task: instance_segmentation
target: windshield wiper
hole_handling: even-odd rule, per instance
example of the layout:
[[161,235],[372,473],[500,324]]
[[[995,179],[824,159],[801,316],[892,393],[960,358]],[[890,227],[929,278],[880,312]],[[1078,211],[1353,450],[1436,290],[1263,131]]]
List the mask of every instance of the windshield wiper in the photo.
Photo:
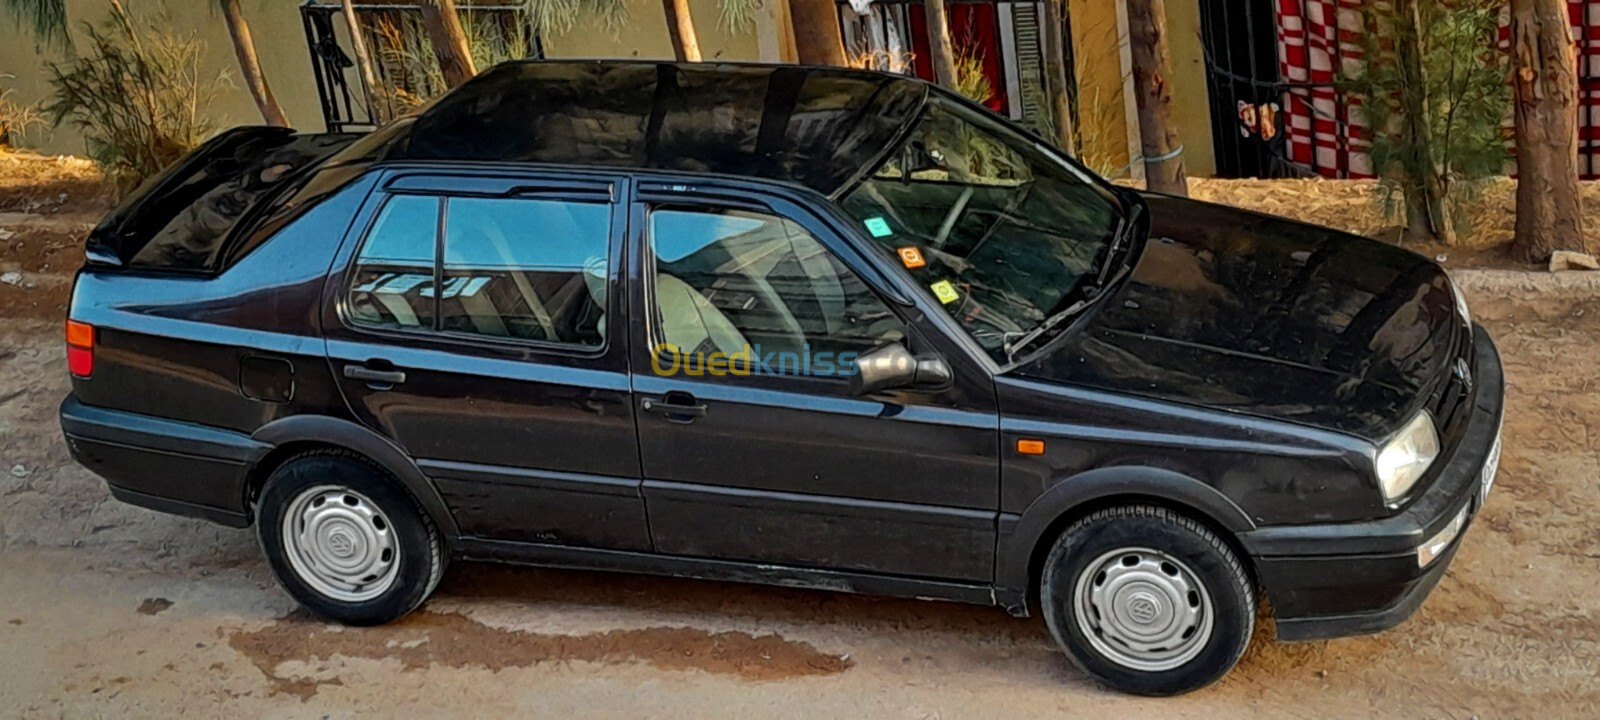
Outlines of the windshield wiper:
[[[1086,289],[1084,298],[1076,301],[1045,319],[1042,323],[1032,330],[1020,335],[1014,340],[1007,343],[1003,347],[1008,363],[1014,362],[1019,351],[1045,335],[1062,323],[1075,317],[1105,296],[1103,283]],[[1128,271],[1125,266],[1114,279],[1119,279]]]
[[[1108,276],[1116,265],[1117,256],[1124,244],[1128,242],[1143,209],[1143,202],[1132,201],[1130,210],[1119,220],[1105,253],[1105,259],[1093,284],[1083,288],[1084,297],[1050,316],[1032,330],[1017,336],[1015,340],[1005,343],[1003,349],[1009,362],[1014,362],[1019,351],[1048,333],[1063,322],[1075,316],[1107,294]],[[1127,273],[1128,267],[1124,264],[1116,275],[1109,280],[1114,283]]]
[[1105,287],[1107,277],[1115,263],[1119,252],[1137,226],[1137,222],[1144,207],[1142,202],[1135,201],[1130,203],[1131,209],[1120,221],[1105,252],[1105,260],[1097,276],[1096,284],[1100,287]]

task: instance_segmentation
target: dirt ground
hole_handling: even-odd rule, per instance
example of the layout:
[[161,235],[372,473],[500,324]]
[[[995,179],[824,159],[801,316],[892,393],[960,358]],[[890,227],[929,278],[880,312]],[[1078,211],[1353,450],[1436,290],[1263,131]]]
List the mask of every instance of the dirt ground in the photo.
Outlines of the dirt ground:
[[366,629],[341,628],[304,616],[275,584],[251,533],[140,510],[112,501],[99,480],[69,460],[54,413],[67,388],[60,325],[71,271],[81,260],[81,237],[104,209],[91,184],[64,182],[68,200],[37,205],[38,193],[7,190],[0,166],[0,273],[18,272],[17,284],[0,283],[0,678],[0,716],[53,717],[174,715],[304,717],[375,715],[706,718],[713,717],[1197,717],[1595,717],[1600,714],[1600,340],[1600,276],[1471,270],[1457,274],[1504,352],[1509,382],[1505,457],[1496,489],[1444,581],[1413,620],[1383,635],[1303,644],[1276,644],[1267,624],[1238,668],[1218,685],[1178,699],[1142,700],[1104,691],[1076,671],[1051,645],[1039,620],[1016,620],[995,609],[715,583],[457,563],[425,609],[397,625]]

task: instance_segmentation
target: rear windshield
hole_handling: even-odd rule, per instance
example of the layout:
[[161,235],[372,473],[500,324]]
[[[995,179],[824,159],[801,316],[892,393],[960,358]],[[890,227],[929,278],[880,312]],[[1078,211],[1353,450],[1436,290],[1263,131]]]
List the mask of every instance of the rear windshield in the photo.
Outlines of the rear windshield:
[[91,257],[113,258],[128,268],[188,272],[213,272],[219,270],[235,228],[252,215],[251,211],[279,190],[288,188],[307,175],[303,172],[354,139],[347,135],[297,135],[287,132],[259,132],[221,137],[201,147],[171,170],[135,191],[90,237]]

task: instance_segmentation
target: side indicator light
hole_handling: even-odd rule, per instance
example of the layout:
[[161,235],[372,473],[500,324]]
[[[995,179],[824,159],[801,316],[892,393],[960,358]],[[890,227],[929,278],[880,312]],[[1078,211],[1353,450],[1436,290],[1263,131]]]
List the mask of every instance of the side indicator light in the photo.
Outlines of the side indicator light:
[[1043,440],[1019,439],[1016,445],[1017,453],[1024,455],[1042,455],[1045,451],[1045,444]]
[[92,375],[93,365],[94,328],[89,324],[68,320],[66,324],[67,356],[69,372],[75,377],[86,378]]

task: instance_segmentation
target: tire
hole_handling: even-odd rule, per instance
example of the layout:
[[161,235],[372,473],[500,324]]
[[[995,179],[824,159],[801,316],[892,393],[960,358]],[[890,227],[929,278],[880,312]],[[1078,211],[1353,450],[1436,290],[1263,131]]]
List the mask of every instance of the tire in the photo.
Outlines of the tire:
[[1162,696],[1189,692],[1216,682],[1236,664],[1248,646],[1254,629],[1257,604],[1252,582],[1239,558],[1220,537],[1195,521],[1160,507],[1137,505],[1103,509],[1073,523],[1056,541],[1041,571],[1041,603],[1049,631],[1071,661],[1084,672],[1111,688],[1139,695]]
[[266,558],[282,586],[303,607],[319,616],[349,625],[365,626],[383,624],[401,618],[420,606],[435,589],[447,564],[440,535],[429,517],[407,490],[387,472],[361,455],[330,450],[302,455],[282,463],[267,478],[257,506],[257,535]]

